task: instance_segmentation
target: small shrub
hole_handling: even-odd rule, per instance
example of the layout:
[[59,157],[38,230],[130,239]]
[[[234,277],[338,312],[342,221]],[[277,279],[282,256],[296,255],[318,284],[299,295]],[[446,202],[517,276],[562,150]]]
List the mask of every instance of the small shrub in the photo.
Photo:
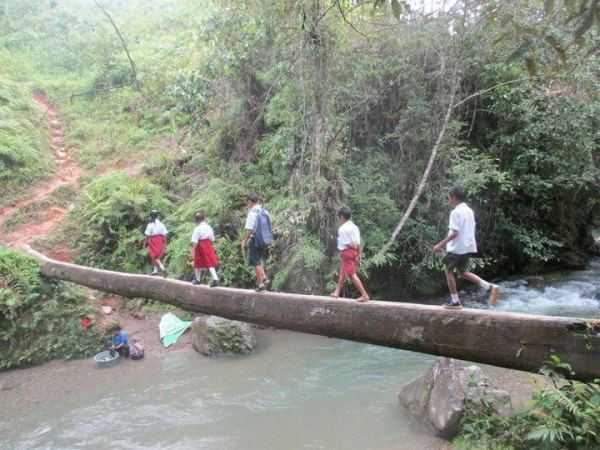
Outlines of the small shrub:
[[529,410],[508,418],[497,415],[486,405],[477,405],[469,410],[462,423],[462,439],[466,448],[493,449],[503,446],[517,450],[594,450],[600,448],[600,380],[589,383],[566,379],[565,376],[572,373],[569,365],[561,362],[558,357],[553,356],[541,372],[551,378],[552,386],[535,393]]
[[147,263],[147,255],[143,245],[143,232],[147,222],[148,212],[152,209],[157,209],[163,214],[167,213],[171,206],[169,201],[165,199],[160,188],[147,181],[133,179],[123,172],[114,172],[88,185],[83,194],[79,203],[72,213],[79,231],[80,262],[98,267],[129,272],[141,271]]
[[90,356],[102,348],[106,337],[102,331],[94,326],[85,331],[80,323],[80,319],[93,313],[93,309],[85,303],[85,298],[80,291],[67,284],[45,278],[40,274],[37,262],[19,253],[0,248],[0,370],[34,364],[57,358],[73,358]]

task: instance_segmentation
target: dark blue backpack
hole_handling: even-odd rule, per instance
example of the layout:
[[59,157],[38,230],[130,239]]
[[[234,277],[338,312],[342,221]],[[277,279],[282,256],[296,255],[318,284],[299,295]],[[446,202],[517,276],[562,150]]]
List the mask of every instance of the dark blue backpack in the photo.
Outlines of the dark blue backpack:
[[271,222],[270,215],[264,208],[260,208],[257,214],[256,227],[254,233],[254,237],[257,247],[266,247],[270,246],[273,242],[273,238]]

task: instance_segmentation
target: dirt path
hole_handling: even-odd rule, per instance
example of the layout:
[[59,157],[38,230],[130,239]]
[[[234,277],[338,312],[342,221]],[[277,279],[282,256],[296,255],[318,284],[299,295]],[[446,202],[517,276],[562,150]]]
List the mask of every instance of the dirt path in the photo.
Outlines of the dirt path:
[[[81,170],[70,151],[65,146],[63,125],[59,118],[55,107],[51,104],[45,95],[38,94],[34,96],[34,100],[45,110],[49,128],[51,142],[50,147],[53,151],[56,168],[56,172],[33,188],[30,194],[7,207],[0,209],[0,227],[19,210],[43,201],[51,196],[58,188],[76,184],[81,174]],[[34,241],[47,236],[51,231],[64,217],[68,212],[68,208],[55,206],[44,211],[31,221],[18,225],[9,232],[0,237],[0,243],[15,248],[25,244],[30,244]],[[67,257],[64,251],[60,251],[53,256],[63,260]]]

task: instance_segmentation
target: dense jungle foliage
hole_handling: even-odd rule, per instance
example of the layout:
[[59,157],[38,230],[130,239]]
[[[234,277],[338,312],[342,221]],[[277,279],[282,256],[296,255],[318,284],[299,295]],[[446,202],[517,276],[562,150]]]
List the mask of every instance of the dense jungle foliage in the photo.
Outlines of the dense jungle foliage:
[[94,324],[86,331],[79,322],[90,314],[91,318],[95,310],[87,302],[83,293],[64,283],[47,279],[40,275],[38,264],[20,253],[0,248],[0,369],[5,369],[35,364],[57,358],[69,359],[90,356],[101,349],[105,344],[104,332]]
[[[194,210],[203,209],[218,232],[218,247],[227,284],[249,285],[251,278],[238,245],[244,214],[245,193],[257,190],[272,213],[278,238],[270,259],[276,289],[319,293],[328,288],[337,265],[335,257],[336,209],[349,204],[363,233],[366,257],[361,269],[371,291],[379,297],[436,293],[443,284],[439,261],[430,246],[446,232],[448,211],[446,192],[453,183],[465,184],[477,215],[480,258],[475,261],[483,273],[492,277],[518,272],[581,266],[591,245],[590,229],[598,218],[599,79],[598,32],[582,3],[572,21],[566,20],[576,2],[459,2],[431,12],[405,2],[270,0],[204,2],[165,0],[105,0],[99,3],[118,25],[135,66],[135,72],[110,22],[95,2],[80,0],[29,2],[6,0],[0,8],[0,49],[13,59],[20,73],[11,75],[2,65],[1,76],[29,79],[60,107],[68,122],[67,137],[90,176],[72,216],[81,262],[131,271],[143,270],[146,263],[139,243],[147,209],[159,208],[171,233],[167,261],[174,276],[189,277],[188,244]],[[451,114],[424,190],[400,236],[386,252],[380,253],[415,192],[450,108]],[[109,174],[116,167],[129,175]]]

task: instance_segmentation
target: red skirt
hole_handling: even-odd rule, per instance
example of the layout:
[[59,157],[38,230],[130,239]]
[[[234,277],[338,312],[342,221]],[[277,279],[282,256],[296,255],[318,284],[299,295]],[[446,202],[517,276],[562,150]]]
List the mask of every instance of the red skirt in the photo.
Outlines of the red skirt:
[[211,241],[208,239],[203,239],[198,242],[195,249],[194,256],[194,269],[200,269],[215,268],[219,266],[219,261]]
[[147,236],[147,244],[149,255],[152,260],[160,259],[164,256],[166,247],[166,236],[162,235]]
[[341,259],[341,272],[348,276],[352,276],[357,273],[358,263],[358,250],[353,248],[347,248],[340,253]]

